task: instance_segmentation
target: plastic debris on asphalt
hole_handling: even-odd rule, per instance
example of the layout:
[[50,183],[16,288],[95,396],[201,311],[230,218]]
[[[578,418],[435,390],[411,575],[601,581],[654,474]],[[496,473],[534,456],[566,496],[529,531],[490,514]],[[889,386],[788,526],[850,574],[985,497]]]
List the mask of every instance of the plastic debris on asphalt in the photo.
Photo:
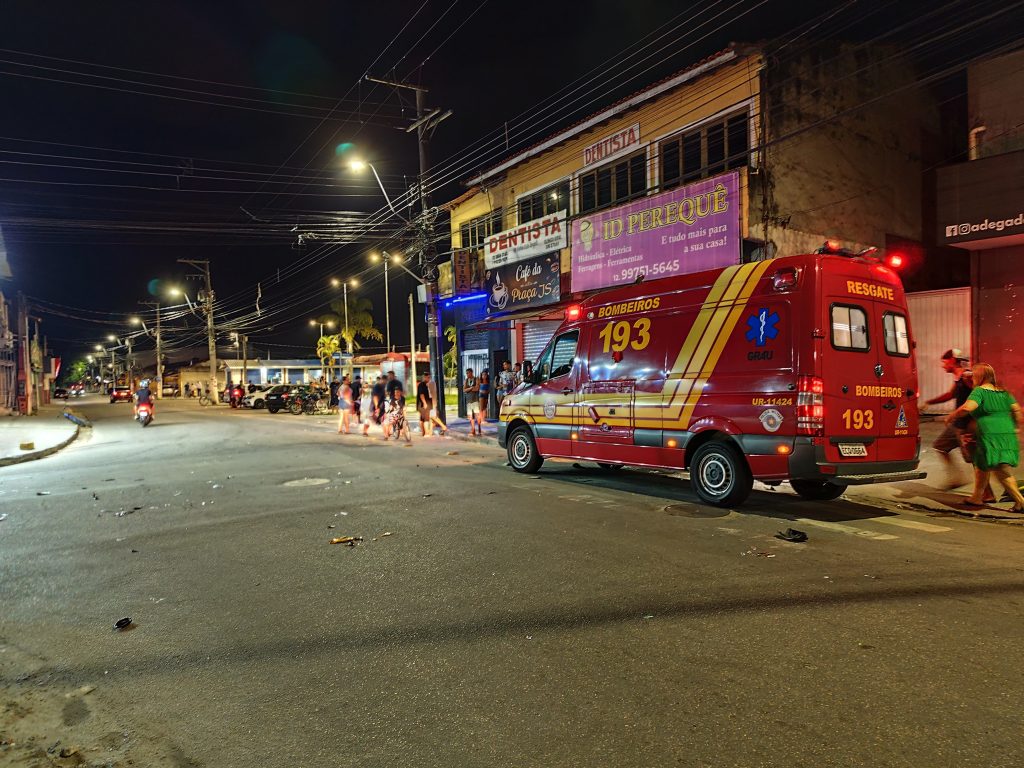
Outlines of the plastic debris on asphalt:
[[0,522],[2,522],[8,518],[8,514],[6,513],[2,513],[4,514],[0,514]]
[[328,542],[331,544],[344,544],[353,548],[358,542],[363,542],[363,537],[359,536],[346,536],[333,538]]
[[808,537],[805,532],[792,528],[788,528],[784,531],[781,531],[776,534],[775,538],[790,542],[797,543],[807,541]]
[[51,495],[51,491],[37,491],[36,495],[39,496],[46,496]]
[[23,442],[19,444],[19,449],[25,451],[30,451],[35,449],[35,445],[34,442]]
[[134,626],[131,617],[125,617],[118,620],[114,625],[114,630],[119,631],[125,631]]

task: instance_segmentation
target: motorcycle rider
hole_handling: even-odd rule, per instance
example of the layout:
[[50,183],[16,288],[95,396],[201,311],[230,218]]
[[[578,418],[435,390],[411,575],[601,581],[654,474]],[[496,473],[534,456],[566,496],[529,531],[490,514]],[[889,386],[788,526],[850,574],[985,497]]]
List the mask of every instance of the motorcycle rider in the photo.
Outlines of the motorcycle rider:
[[154,403],[155,398],[149,387],[150,382],[147,378],[140,381],[140,388],[134,393],[133,420],[137,417],[139,405],[145,404],[149,406],[151,415],[155,412]]

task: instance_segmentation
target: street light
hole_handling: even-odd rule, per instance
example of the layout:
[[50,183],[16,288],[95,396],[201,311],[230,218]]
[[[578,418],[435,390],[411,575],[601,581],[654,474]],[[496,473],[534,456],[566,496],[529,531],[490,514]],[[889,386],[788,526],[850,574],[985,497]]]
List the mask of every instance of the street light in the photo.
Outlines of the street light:
[[344,333],[346,341],[346,350],[349,356],[350,375],[351,373],[353,343],[349,333],[349,323],[347,299],[347,290],[350,284],[353,288],[358,287],[359,283],[356,279],[342,281],[337,278],[330,278],[330,284],[334,287],[343,286],[344,324]]
[[323,330],[325,324],[328,328],[333,329],[334,325],[335,325],[334,321],[329,321],[326,323],[313,319],[309,319],[309,325],[312,327],[319,325],[320,337],[323,337]]
[[371,261],[383,261],[384,269],[385,295],[386,329],[386,352],[391,352],[390,337],[390,313],[389,309],[388,274],[388,264],[393,260],[396,264],[400,264],[400,258],[393,256],[385,251],[380,254],[374,253],[370,255]]
[[375,167],[371,163],[357,159],[349,162],[349,168],[353,171],[358,172],[362,172],[368,167],[373,174],[391,212],[407,223],[409,221],[397,211],[391,201],[383,185]]

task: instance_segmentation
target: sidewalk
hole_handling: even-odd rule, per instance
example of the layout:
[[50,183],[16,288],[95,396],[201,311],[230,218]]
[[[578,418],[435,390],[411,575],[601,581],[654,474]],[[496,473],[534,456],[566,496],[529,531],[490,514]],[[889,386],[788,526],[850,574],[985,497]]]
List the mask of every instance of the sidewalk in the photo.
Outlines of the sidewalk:
[[62,417],[63,404],[51,404],[40,407],[37,416],[14,416],[0,417],[0,467],[41,458],[53,454],[68,445],[78,437],[80,430],[79,426]]
[[[1024,525],[1024,515],[1008,511],[1012,504],[1008,502],[998,502],[976,510],[969,510],[958,506],[972,492],[973,468],[964,463],[958,453],[954,457],[956,470],[964,485],[953,490],[943,490],[947,480],[945,465],[931,446],[944,427],[940,422],[926,422],[921,425],[921,470],[927,472],[927,477],[921,480],[858,486],[850,486],[844,498],[876,506],[914,509],[958,515],[966,518],[1020,523]],[[497,422],[485,422],[483,436],[470,436],[468,419],[455,418],[448,421],[451,436],[458,439],[497,446]],[[997,481],[994,485],[997,496],[1002,496],[1002,488]],[[1024,469],[1018,469],[1019,474],[1024,476]]]

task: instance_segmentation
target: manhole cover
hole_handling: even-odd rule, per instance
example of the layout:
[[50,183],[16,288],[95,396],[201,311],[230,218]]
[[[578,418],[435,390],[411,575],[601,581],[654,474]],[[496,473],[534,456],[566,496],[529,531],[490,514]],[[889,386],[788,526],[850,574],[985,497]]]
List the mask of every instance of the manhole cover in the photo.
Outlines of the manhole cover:
[[694,505],[676,504],[678,505],[669,505],[664,509],[669,515],[696,518],[716,518],[728,516],[732,510],[713,507],[698,506]]
[[316,486],[327,484],[331,481],[325,478],[303,478],[301,479],[291,480],[283,483],[284,486],[291,487]]

